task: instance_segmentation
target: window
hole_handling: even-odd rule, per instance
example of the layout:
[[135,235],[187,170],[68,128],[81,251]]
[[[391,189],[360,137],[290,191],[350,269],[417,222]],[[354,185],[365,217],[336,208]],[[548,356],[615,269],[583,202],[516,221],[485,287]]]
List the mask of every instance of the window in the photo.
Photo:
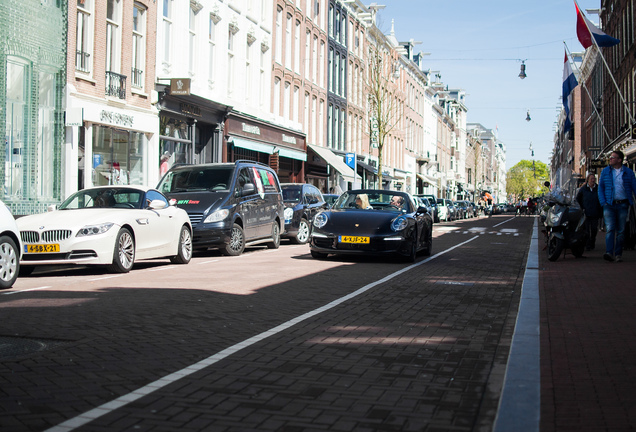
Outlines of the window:
[[195,71],[196,67],[197,47],[196,49],[197,39],[196,12],[191,4],[189,11],[189,60],[188,65],[190,74],[193,75]]
[[311,42],[311,31],[307,29],[306,34],[305,44],[304,65],[304,78],[308,80],[310,76]]
[[133,36],[132,69],[131,73],[132,79],[132,86],[137,88],[144,89],[144,78],[143,73],[145,69],[145,53],[146,11],[145,7],[139,4],[135,3],[133,10]]
[[[318,37],[314,35],[313,39],[312,54],[312,74],[311,78],[313,82],[317,84],[318,82],[318,66],[319,68],[318,59]],[[305,78],[309,78],[308,76]]]
[[120,72],[121,42],[121,0],[107,0],[107,24],[106,47],[106,71],[116,72]]
[[298,19],[295,24],[294,45],[294,71],[299,74],[300,72],[300,44],[301,24]]
[[276,37],[275,56],[275,60],[277,63],[282,64],[282,16],[283,12],[282,8],[278,7],[277,9],[276,22]]
[[289,82],[285,82],[284,86],[283,115],[285,119],[290,119],[291,92],[291,86]]
[[294,85],[293,98],[293,120],[296,122],[300,121],[299,120],[299,87],[295,86]]
[[275,78],[274,83],[274,87],[273,104],[274,102],[273,110],[273,114],[276,116],[280,116],[280,82],[281,80],[279,78]]
[[231,27],[228,30],[228,44],[227,48],[228,48],[227,83],[227,92],[229,96],[232,93],[234,85],[234,41],[235,35]]
[[292,15],[287,13],[286,28],[286,38],[284,50],[285,50],[285,67],[291,70],[292,66],[291,61],[292,49]]
[[163,61],[166,63],[170,63],[171,59],[171,46],[172,14],[172,8],[173,0],[163,0],[162,16],[163,26]]
[[92,46],[93,28],[93,0],[77,0],[77,17],[76,40],[76,61],[75,68],[79,71],[89,73],[92,71],[92,60],[91,58],[93,50]]
[[324,71],[325,49],[325,45],[324,41],[320,41],[320,60],[318,70],[319,79],[319,83],[320,87],[325,88],[325,84],[324,82],[325,76]]
[[251,96],[252,79],[251,60],[251,53],[252,51],[249,39],[246,43],[246,52],[245,75],[245,100],[249,103]]
[[54,162],[55,148],[55,125],[56,77],[56,73],[52,71],[47,71],[45,68],[39,72],[38,122],[39,129],[37,147],[37,182],[36,191],[38,198],[47,199],[53,199],[54,195],[55,161]]
[[5,123],[6,136],[5,173],[4,190],[5,196],[24,196],[23,183],[23,172],[24,166],[23,159],[26,155],[25,140],[29,133],[28,126],[31,122],[30,116],[31,110],[26,109],[29,98],[28,88],[31,80],[31,64],[17,57],[8,56],[6,70],[6,100]]
[[216,31],[216,23],[215,18],[211,15],[209,19],[209,25],[208,48],[209,55],[208,62],[208,81],[210,85],[214,85],[215,71]]

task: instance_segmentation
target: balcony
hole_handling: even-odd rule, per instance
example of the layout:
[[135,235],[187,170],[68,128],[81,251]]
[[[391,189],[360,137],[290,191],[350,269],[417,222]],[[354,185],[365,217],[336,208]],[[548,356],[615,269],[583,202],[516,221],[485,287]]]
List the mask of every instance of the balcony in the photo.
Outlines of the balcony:
[[126,76],[110,71],[106,71],[106,85],[105,92],[106,96],[111,96],[116,97],[120,99],[126,99]]
[[90,53],[85,52],[81,51],[77,50],[79,51],[76,51],[76,70],[87,73],[91,72],[90,71]]
[[131,86],[137,88],[142,89],[144,88],[143,75],[143,70],[132,68],[132,72],[131,73],[132,77],[132,81]]

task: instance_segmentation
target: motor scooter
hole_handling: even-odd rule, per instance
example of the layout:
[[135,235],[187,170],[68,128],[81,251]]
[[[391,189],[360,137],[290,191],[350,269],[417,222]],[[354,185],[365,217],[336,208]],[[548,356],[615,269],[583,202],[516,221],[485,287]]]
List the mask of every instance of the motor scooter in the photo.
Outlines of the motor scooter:
[[588,234],[585,228],[585,215],[583,209],[572,205],[570,200],[560,191],[556,191],[548,196],[548,207],[546,212],[544,224],[546,228],[547,252],[549,261],[556,261],[566,248],[570,249],[575,258],[583,255],[588,238]]

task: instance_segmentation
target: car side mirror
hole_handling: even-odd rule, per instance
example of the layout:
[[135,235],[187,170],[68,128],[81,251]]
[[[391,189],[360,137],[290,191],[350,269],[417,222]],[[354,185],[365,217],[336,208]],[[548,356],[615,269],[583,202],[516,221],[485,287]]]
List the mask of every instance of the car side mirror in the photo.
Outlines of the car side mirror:
[[246,183],[243,187],[240,194],[242,196],[246,196],[251,195],[256,193],[256,188],[254,184],[252,183]]
[[148,206],[149,209],[154,210],[162,209],[168,206],[166,204],[163,200],[156,199],[151,201]]
[[424,214],[428,213],[428,209],[426,207],[420,206],[419,208],[418,206],[417,213],[421,213]]

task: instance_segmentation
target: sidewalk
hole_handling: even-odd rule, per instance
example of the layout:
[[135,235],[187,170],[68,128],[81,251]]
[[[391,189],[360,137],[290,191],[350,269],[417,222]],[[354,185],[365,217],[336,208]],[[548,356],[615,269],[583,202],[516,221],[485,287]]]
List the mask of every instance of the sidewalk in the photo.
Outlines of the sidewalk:
[[570,430],[577,431],[595,430],[617,431],[636,430],[636,283],[634,279],[636,268],[636,251],[630,250],[623,251],[623,263],[605,262],[602,257],[605,250],[605,233],[599,231],[595,250],[585,253],[584,257],[578,259],[569,253],[555,262],[548,262],[543,235],[539,226],[538,267],[539,271],[540,319],[541,405],[540,431],[545,432]]

